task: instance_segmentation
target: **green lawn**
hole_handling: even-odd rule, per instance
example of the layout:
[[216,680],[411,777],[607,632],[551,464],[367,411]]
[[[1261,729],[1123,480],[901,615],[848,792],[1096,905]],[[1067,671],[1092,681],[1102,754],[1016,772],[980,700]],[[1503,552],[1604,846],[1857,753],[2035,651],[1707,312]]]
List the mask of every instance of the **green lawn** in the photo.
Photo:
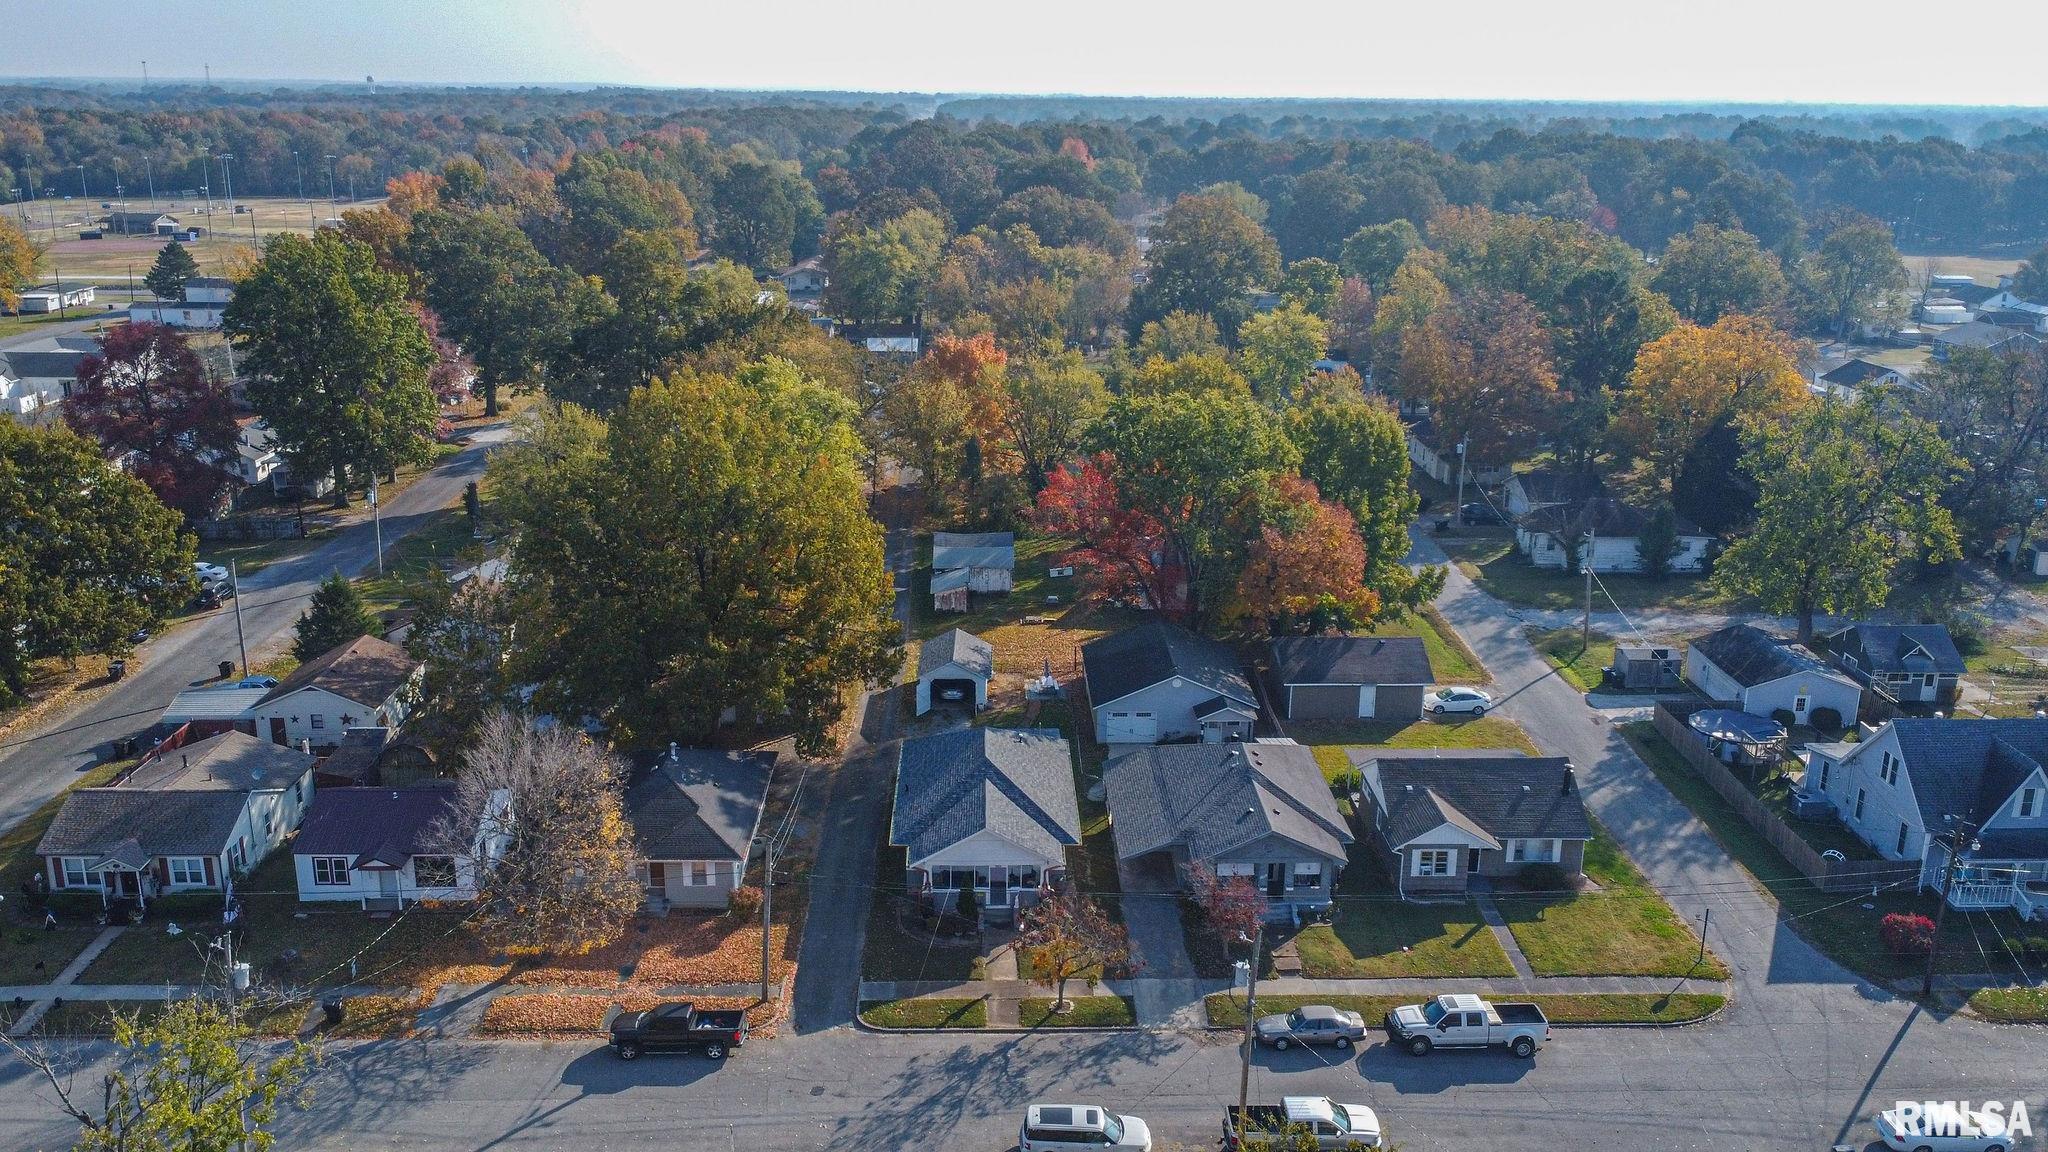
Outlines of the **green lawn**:
[[980,1028],[986,1026],[986,1004],[982,999],[960,998],[920,998],[885,1001],[864,1001],[860,1006],[860,1017],[864,1023],[881,1028]]
[[1968,1008],[1973,1014],[1992,1022],[2040,1024],[2048,1023],[2048,986],[2029,987],[2004,987],[1980,990],[1969,997]]
[[[1879,928],[1883,916],[1892,912],[1935,913],[1936,898],[1912,892],[1910,874],[1904,884],[1864,897],[1821,892],[1807,881],[1758,833],[1678,756],[1646,720],[1620,726],[1620,730],[1662,783],[1705,823],[1726,851],[1749,872],[1752,882],[1778,903],[1785,922],[1822,952],[1864,977],[1885,983],[1914,977],[1924,969],[1924,958],[1892,956],[1880,943]],[[1945,919],[1936,970],[1948,973],[2019,973],[2016,965],[2002,953],[1999,937],[2018,938],[2030,934],[2010,913],[1952,913]]]
[[[1537,1003],[1551,1022],[1572,1024],[1685,1023],[1704,1018],[1723,1007],[1727,999],[1719,994],[1669,994],[1501,995],[1488,998]],[[1287,1012],[1311,1003],[1359,1012],[1370,1028],[1378,1025],[1390,1009],[1416,1001],[1415,997],[1336,995],[1304,996],[1261,996],[1256,1005],[1260,1015]],[[1240,993],[1212,994],[1204,999],[1211,1026],[1243,1028],[1245,1016],[1243,999]]]
[[[99,929],[75,914],[60,912],[63,926],[52,932],[41,928],[42,913],[13,898],[0,908],[6,927],[0,938],[0,985],[49,983],[97,934]],[[41,866],[33,851],[73,788],[104,785],[132,764],[132,760],[101,764],[83,773],[66,788],[0,837],[0,891],[14,897]]]
[[1422,639],[1437,682],[1445,684],[1480,684],[1490,678],[1482,663],[1433,605],[1424,605],[1419,611],[1379,624],[1364,635],[1375,636],[1413,636]]
[[[1491,595],[1507,603],[1549,609],[1579,609],[1584,607],[1585,585],[1583,577],[1535,567],[1518,553],[1510,529],[1460,528],[1458,536],[1440,536],[1436,538],[1464,574]],[[1617,573],[1602,573],[1594,589],[1594,609],[1600,611],[1658,608],[1702,612],[1730,612],[1747,606],[1740,598],[1726,594],[1702,577],[1673,575],[1660,579]]]
[[1134,1005],[1129,998],[1111,995],[1069,996],[1069,1011],[1061,1013],[1053,1010],[1057,1001],[1053,998],[1026,998],[1019,1002],[1019,1024],[1026,1028],[1097,1027],[1122,1027],[1136,1024]]
[[[929,534],[919,534],[916,546],[916,565],[911,578],[911,625],[913,642],[956,627],[979,635],[992,628],[1020,621],[1024,615],[1061,615],[1074,604],[1078,586],[1074,578],[1051,578],[1047,570],[1071,545],[1070,540],[1019,534],[1016,540],[1012,591],[1007,595],[972,593],[970,611],[963,614],[934,612],[930,592],[932,544]],[[1059,596],[1059,604],[1047,605],[1046,596]]]
[[1591,633],[1591,644],[1582,646],[1580,629],[1573,628],[1550,630],[1531,628],[1527,630],[1528,638],[1539,654],[1559,672],[1560,676],[1583,691],[1596,691],[1603,682],[1603,670],[1612,664],[1615,644],[1613,638],[1597,631]]
[[1472,903],[1406,904],[1367,864],[1361,863],[1345,870],[1336,893],[1339,912],[1334,924],[1307,927],[1294,938],[1303,963],[1303,975],[1311,978],[1512,977],[1515,970]]
[[[466,511],[459,501],[430,515],[417,529],[396,542],[387,542],[384,576],[372,573],[359,581],[359,591],[372,611],[388,610],[404,602],[406,585],[416,582],[435,566],[445,575],[470,566],[485,558],[484,544],[476,540]],[[485,504],[487,520],[490,504]]]
[[1519,895],[1507,890],[1497,894],[1496,901],[1522,951],[1537,975],[1575,976],[1627,975],[1692,976],[1707,979],[1727,979],[1727,968],[1709,951],[1702,962],[1699,937],[1625,857],[1602,827],[1595,823],[1595,838],[1585,848],[1584,874],[1601,888],[1567,897]]

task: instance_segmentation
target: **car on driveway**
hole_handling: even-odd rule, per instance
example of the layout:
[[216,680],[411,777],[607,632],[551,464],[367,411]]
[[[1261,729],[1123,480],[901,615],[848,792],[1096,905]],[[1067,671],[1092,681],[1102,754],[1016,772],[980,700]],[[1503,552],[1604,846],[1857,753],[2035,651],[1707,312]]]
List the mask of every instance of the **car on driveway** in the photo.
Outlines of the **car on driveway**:
[[229,580],[230,572],[226,567],[205,562],[194,562],[195,576],[203,583],[209,583]]
[[1875,1125],[1884,1146],[1897,1152],[2008,1152],[2015,1144],[2003,1114],[1984,1110],[1965,1111],[1959,1106],[1938,1105],[1930,1111],[1923,1106],[1890,1109],[1879,1114]]
[[1295,1044],[1307,1045],[1324,1044],[1345,1050],[1366,1036],[1366,1023],[1359,1013],[1340,1010],[1328,1005],[1304,1005],[1291,1012],[1262,1016],[1255,1023],[1254,1032],[1258,1040],[1282,1051]]
[[1445,687],[1427,694],[1423,702],[1425,711],[1440,716],[1450,713],[1469,713],[1475,716],[1483,715],[1494,703],[1489,693],[1470,687]]
[[1462,504],[1459,514],[1461,522],[1466,525],[1504,525],[1508,523],[1506,516],[1489,504],[1480,502]]

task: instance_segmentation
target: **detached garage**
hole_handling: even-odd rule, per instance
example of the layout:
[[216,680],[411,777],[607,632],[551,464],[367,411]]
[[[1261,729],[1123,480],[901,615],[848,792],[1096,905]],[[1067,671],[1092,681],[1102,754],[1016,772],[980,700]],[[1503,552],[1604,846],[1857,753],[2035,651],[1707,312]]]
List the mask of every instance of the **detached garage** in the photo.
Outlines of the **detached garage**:
[[930,713],[935,703],[961,703],[976,713],[987,706],[989,683],[993,674],[993,648],[988,642],[961,629],[953,629],[925,641],[919,652],[915,713],[920,716]]
[[1276,702],[1284,718],[1295,720],[1420,719],[1424,695],[1435,677],[1425,648],[1419,637],[1289,637],[1274,641],[1270,654]]

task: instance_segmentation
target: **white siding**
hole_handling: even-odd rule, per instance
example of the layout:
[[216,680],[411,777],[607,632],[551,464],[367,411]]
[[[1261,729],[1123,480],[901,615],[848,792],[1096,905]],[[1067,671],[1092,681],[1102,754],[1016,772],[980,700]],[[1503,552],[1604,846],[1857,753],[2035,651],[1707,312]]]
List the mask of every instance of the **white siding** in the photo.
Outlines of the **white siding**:
[[[344,885],[319,885],[314,882],[313,856],[297,855],[294,860],[299,898],[302,902],[327,902],[344,901],[353,903],[390,895],[382,890],[377,870],[353,869],[347,873],[348,883]],[[398,873],[397,895],[409,900],[469,900],[475,897],[473,864],[466,858],[457,857],[455,861],[457,886],[421,888],[416,882],[411,860]]]
[[402,688],[388,699],[373,707],[344,698],[317,687],[307,687],[250,709],[258,739],[272,740],[272,719],[284,719],[286,742],[294,748],[306,740],[314,749],[338,745],[348,727],[363,726],[401,727],[409,714],[406,688]]
[[[1595,541],[1594,566],[1596,572],[1640,572],[1643,567],[1637,537],[1597,537]],[[1517,544],[1536,567],[1562,569],[1568,566],[1569,554],[1551,533],[1517,529]],[[1668,564],[1671,572],[1697,572],[1705,567],[1708,537],[1680,536],[1676,551]]]
[[1003,865],[1035,866],[1043,869],[1064,868],[1065,864],[1064,854],[1054,859],[1048,859],[992,832],[982,831],[966,838],[924,859],[908,862],[911,868],[972,867]]
[[[1776,710],[1792,711],[1800,722],[1805,722],[1814,709],[1833,708],[1846,724],[1853,724],[1859,711],[1861,686],[1837,674],[1815,672],[1796,674],[1743,689],[1736,697],[1745,712],[1760,716],[1769,716]],[[1803,711],[1795,706],[1803,696],[1807,707]]]
[[[1882,770],[1886,755],[1900,758],[1900,749],[1889,726],[1829,769],[1825,794],[1845,824],[1886,859],[1919,860],[1924,847],[1924,830],[1912,788],[1910,763],[1901,766],[1896,784],[1885,781]],[[1902,822],[1909,829],[1904,852],[1898,851],[1898,833]],[[1862,817],[1856,815],[1859,791],[1862,796]],[[1819,788],[1818,777],[1808,782],[1810,787]]]
[[1156,720],[1158,739],[1200,735],[1200,727],[1192,711],[1194,706],[1219,694],[1207,688],[1176,678],[1140,690],[1121,699],[1094,706],[1097,741],[1107,743],[1107,716],[1109,712],[1152,712]]

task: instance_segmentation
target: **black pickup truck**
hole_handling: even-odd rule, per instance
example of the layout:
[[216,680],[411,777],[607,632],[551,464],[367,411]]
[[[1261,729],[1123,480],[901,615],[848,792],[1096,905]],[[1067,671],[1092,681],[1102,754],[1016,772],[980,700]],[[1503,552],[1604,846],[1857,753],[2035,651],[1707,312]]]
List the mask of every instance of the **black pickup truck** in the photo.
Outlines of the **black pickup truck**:
[[747,1029],[744,1010],[720,1011],[698,1011],[690,1002],[665,1003],[648,1010],[636,1012],[615,1011],[607,1020],[610,1047],[620,1059],[633,1060],[645,1052],[674,1052],[697,1051],[714,1060],[725,1058],[729,1051],[743,1045]]

